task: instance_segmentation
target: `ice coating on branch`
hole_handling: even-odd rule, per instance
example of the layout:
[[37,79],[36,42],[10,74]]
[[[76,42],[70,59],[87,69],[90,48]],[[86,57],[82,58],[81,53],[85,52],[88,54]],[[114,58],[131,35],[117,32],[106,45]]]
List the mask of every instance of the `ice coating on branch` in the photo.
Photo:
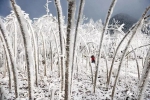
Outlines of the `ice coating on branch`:
[[23,13],[21,9],[18,5],[15,4],[14,6],[16,11],[16,16],[17,14],[18,21],[20,25],[21,31],[24,39],[23,40],[25,44],[25,48],[27,51],[25,55],[28,55],[25,57],[29,57],[25,59],[27,59],[27,66],[29,69],[29,75],[30,79],[27,79],[31,82],[27,85],[31,85],[29,87],[29,89],[31,89],[30,93],[31,91],[31,97],[33,97],[33,92],[32,94],[33,90],[33,79],[34,81],[33,76],[35,75],[32,75],[34,70],[33,71],[34,63],[33,54],[32,49],[33,51],[31,44],[31,40],[28,29],[26,23],[26,21],[25,21]]
[[13,50],[12,47],[11,42],[8,36],[8,34],[4,25],[1,18],[0,19],[0,26],[1,34],[0,34],[2,39],[4,42],[4,44],[3,44],[5,48],[8,60],[9,66],[12,67],[13,75],[14,83],[15,87],[14,85],[15,89],[15,93],[16,99],[19,95],[18,94],[19,87],[18,89],[18,77],[16,65],[14,58]]
[[141,78],[139,84],[139,88],[138,92],[139,90],[138,94],[138,96],[139,94],[138,99],[143,100],[144,100],[144,96],[146,88],[148,84],[148,79],[149,81],[148,77],[150,73],[150,47],[147,54],[147,56],[144,63],[146,63],[144,65],[144,69],[143,69]]
[[75,7],[75,2],[74,0],[72,1],[68,1],[68,15],[67,30],[66,45],[66,57],[65,61],[66,59],[65,63],[66,67],[65,72],[66,70],[65,75],[65,98],[66,100],[70,100],[70,94],[71,74],[72,61],[73,55],[73,40],[74,28],[73,30],[74,25],[75,11],[76,10]]

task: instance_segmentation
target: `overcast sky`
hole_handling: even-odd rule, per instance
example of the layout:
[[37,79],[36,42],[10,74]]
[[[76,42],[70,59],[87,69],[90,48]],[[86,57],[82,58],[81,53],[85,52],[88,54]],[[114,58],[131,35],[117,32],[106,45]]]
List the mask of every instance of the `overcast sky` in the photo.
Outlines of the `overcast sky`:
[[[113,14],[114,15],[118,13],[126,13],[138,19],[142,14],[146,7],[150,5],[150,0],[118,0],[115,7]],[[85,2],[84,15],[90,19],[91,18],[95,20],[95,21],[101,19],[104,21],[105,18],[111,2],[113,0],[85,0]],[[16,0],[18,5],[21,6],[21,7],[25,12],[29,14],[31,19],[40,17],[45,14],[46,14],[46,10],[45,10],[44,6],[46,2],[46,0]],[[10,14],[11,8],[9,1],[10,0],[0,0],[0,16],[4,16],[4,17]],[[52,13],[55,17],[56,15],[56,9],[54,4],[54,0],[50,0],[52,1],[49,5],[50,13]],[[67,0],[60,0],[62,5],[63,11],[64,16],[67,16]],[[77,0],[77,5],[79,4],[79,0]]]

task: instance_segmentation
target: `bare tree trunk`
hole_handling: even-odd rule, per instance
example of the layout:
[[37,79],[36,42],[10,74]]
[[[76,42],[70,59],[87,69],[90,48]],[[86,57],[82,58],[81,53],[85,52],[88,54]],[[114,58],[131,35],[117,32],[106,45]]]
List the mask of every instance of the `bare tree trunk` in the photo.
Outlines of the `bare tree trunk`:
[[113,0],[111,3],[110,7],[108,11],[107,17],[103,28],[102,34],[100,39],[99,48],[98,57],[97,62],[95,76],[94,85],[93,89],[94,87],[94,92],[95,94],[96,85],[98,73],[99,67],[99,63],[101,56],[101,50],[103,42],[103,38],[107,27],[112,13],[113,11],[113,7],[114,9],[115,4],[117,1],[118,0]]
[[67,31],[66,46],[66,59],[65,63],[66,67],[65,72],[65,98],[63,99],[68,100],[70,100],[70,85],[71,83],[70,80],[71,82],[70,78],[71,74],[70,76],[71,72],[71,68],[72,60],[71,62],[72,58],[72,52],[71,48],[72,50],[71,46],[72,48],[71,44],[72,45],[70,41],[71,37],[71,33],[73,32],[73,26],[75,11],[74,12],[75,8],[75,0],[68,0],[68,20]]
[[115,91],[116,85],[120,71],[123,60],[125,56],[127,50],[134,36],[135,35],[138,28],[141,24],[143,20],[143,19],[150,8],[150,7],[146,9],[146,10],[139,21],[137,23],[134,29],[133,28],[133,32],[126,46],[125,47],[124,51],[119,64],[117,74],[115,80],[114,86],[112,92],[112,100],[113,100],[114,95]]

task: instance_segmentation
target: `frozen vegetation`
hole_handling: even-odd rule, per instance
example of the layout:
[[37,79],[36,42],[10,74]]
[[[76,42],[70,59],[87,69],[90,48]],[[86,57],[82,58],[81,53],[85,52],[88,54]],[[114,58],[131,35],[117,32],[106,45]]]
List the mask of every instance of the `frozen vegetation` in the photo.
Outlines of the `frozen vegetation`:
[[[80,2],[77,19],[75,19],[76,5],[75,0],[68,0],[68,10],[67,23],[64,23],[65,21],[62,11],[60,0],[53,0],[56,7],[57,17],[54,16],[49,12],[48,5],[50,1],[48,0],[45,7],[47,13],[39,18],[30,19],[28,14],[23,11],[15,2],[14,0],[9,0],[12,6],[12,10],[10,14],[4,18],[0,18],[0,100],[150,100],[150,81],[149,77],[150,65],[150,22],[148,13],[150,7],[146,8],[141,17],[129,30],[124,31],[124,24],[120,24],[118,20],[113,19],[109,25],[109,21],[117,0],[113,0],[108,11],[106,19],[104,23],[100,20],[94,22],[91,18],[88,23],[84,23],[85,17],[83,17],[83,12],[85,0],[81,0]],[[91,57],[93,54],[95,58],[95,62],[91,61]]]

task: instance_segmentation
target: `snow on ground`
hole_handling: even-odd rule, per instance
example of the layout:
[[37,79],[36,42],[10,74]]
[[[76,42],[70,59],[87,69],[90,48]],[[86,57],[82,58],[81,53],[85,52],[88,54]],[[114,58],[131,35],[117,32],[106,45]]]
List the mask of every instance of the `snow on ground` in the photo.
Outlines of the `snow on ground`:
[[[72,89],[72,93],[71,100],[103,100],[110,99],[110,97],[112,89],[115,76],[115,73],[117,68],[118,62],[115,62],[115,66],[114,68],[110,87],[109,87],[107,92],[106,87],[106,72],[105,63],[103,59],[101,59],[100,67],[99,72],[97,84],[96,93],[93,93],[93,86],[91,82],[91,76],[90,67],[87,68],[86,63],[86,61],[81,62],[79,65],[78,75],[77,76],[77,71],[75,67],[75,72],[72,84],[73,88]],[[125,100],[126,97],[134,98],[132,99],[135,100],[137,93],[138,80],[137,75],[136,65],[134,60],[129,60],[128,64],[129,62],[128,68],[126,64],[125,63],[122,67],[119,79],[117,84],[115,96],[116,100]],[[48,69],[48,75],[43,77],[43,72],[42,68],[43,66],[41,64],[41,68],[39,74],[39,83],[38,87],[35,87],[34,90],[34,98],[37,98],[34,100],[58,100],[59,98],[59,87],[60,82],[58,76],[57,67],[59,66],[54,66],[53,71],[50,71],[50,69]],[[19,80],[19,99],[17,100],[28,100],[28,93],[27,88],[28,90],[27,80],[27,76],[21,72],[18,72],[21,74],[18,74]],[[0,78],[1,78],[0,82],[1,88],[1,92],[2,100],[13,100],[14,96],[14,91],[8,92],[8,77],[6,77],[4,78],[2,73],[0,73]],[[150,82],[145,93],[146,100],[149,100],[150,98]],[[92,68],[94,72],[95,70],[95,66],[92,62]],[[110,66],[111,62],[112,61],[108,61],[108,65]],[[139,58],[139,63],[141,66],[141,61]],[[140,72],[142,69],[143,68],[140,68]]]

